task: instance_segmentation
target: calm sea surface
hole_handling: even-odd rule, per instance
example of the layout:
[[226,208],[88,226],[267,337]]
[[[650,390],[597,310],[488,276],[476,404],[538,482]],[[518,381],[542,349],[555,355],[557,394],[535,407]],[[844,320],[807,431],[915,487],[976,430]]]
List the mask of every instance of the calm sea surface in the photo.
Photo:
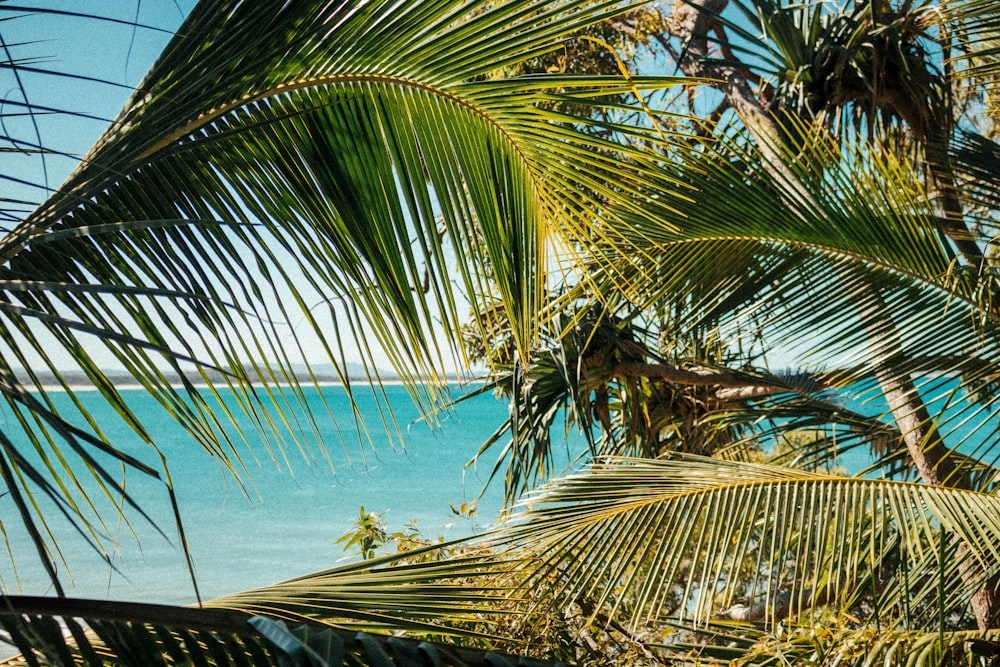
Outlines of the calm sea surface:
[[[393,408],[400,435],[389,439],[383,425],[383,415],[369,391],[354,394],[368,429],[358,428],[342,387],[326,387],[321,392],[330,408],[328,414],[317,389],[305,390],[304,398],[317,414],[316,425],[332,461],[324,461],[315,447],[304,456],[293,442],[286,443],[287,461],[277,454],[277,463],[260,441],[253,442],[254,457],[241,442],[236,445],[253,484],[245,490],[141,389],[122,393],[140,416],[166,458],[177,493],[202,597],[207,599],[335,566],[347,557],[337,539],[352,528],[362,504],[367,511],[382,513],[389,531],[401,530],[413,521],[424,537],[459,537],[481,530],[496,520],[501,507],[501,488],[496,484],[479,497],[496,455],[488,452],[478,469],[464,467],[480,446],[507,418],[507,404],[488,394],[460,403],[433,429],[418,420],[419,414],[402,386],[386,386],[386,400]],[[166,538],[130,509],[128,525],[113,521],[104,530],[115,549],[108,565],[40,499],[67,564],[58,564],[69,596],[187,604],[196,600],[163,484],[132,472],[127,479],[128,491],[156,521]],[[0,551],[0,584],[5,592],[39,595],[53,593],[21,525],[10,494],[0,493],[0,515],[13,561]],[[928,391],[929,404],[965,452],[996,460],[991,449],[1000,439],[994,407],[968,420],[949,407],[955,382],[945,380],[934,392]],[[92,391],[79,394],[113,443],[155,468],[160,468],[159,455],[140,440]],[[845,406],[873,416],[885,413],[885,405],[860,388]],[[479,498],[478,515],[472,520],[457,518],[448,507]],[[839,463],[855,472],[866,466],[870,456],[852,450]],[[0,429],[12,439],[19,431],[12,412],[0,409]],[[294,421],[290,428],[308,444],[312,426]],[[72,411],[65,394],[53,394],[60,410]]]
[[[256,446],[257,461],[239,445],[254,486],[247,496],[227,473],[141,390],[124,391],[165,454],[178,495],[202,597],[206,599],[334,566],[346,555],[336,541],[358,518],[359,507],[382,514],[390,530],[399,530],[412,520],[425,537],[458,537],[481,529],[495,520],[501,507],[501,489],[495,485],[480,500],[475,520],[457,519],[448,507],[478,498],[494,457],[480,463],[478,471],[464,465],[507,416],[506,403],[487,394],[460,404],[434,430],[417,420],[419,416],[403,387],[387,386],[388,401],[394,408],[404,446],[389,440],[370,392],[356,392],[360,410],[366,417],[370,440],[363,447],[342,388],[323,388],[337,425],[320,409],[318,423],[333,464],[318,460],[309,466],[294,445],[288,455],[292,472],[283,460],[276,464],[263,447]],[[169,540],[161,536],[133,512],[128,513],[139,543],[126,526],[113,523],[107,528],[118,548],[112,559],[114,570],[57,519],[52,525],[70,568],[67,595],[190,604],[195,598],[162,483],[131,473],[127,487],[156,520]],[[17,512],[9,495],[0,496],[0,512],[14,559],[0,560],[0,582],[8,593],[52,594],[46,578],[17,519]],[[150,465],[159,468],[158,457],[91,393],[80,393],[111,440]],[[0,413],[0,425],[7,434],[17,433],[11,412]],[[308,401],[318,404],[319,392],[306,389]]]

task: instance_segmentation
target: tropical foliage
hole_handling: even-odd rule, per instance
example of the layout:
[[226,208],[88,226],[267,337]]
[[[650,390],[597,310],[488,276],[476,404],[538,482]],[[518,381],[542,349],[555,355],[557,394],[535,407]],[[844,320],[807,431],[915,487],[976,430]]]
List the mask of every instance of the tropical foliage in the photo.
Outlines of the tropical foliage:
[[[36,494],[49,497],[99,544],[103,509],[74,483],[67,452],[86,462],[114,510],[130,504],[122,480],[91,453],[99,450],[143,474],[170,476],[116,450],[87,415],[61,415],[46,395],[35,358],[59,380],[49,347],[54,339],[151,447],[156,444],[95,362],[91,346],[99,342],[207,448],[240,469],[237,443],[225,423],[234,409],[253,416],[258,437],[279,451],[322,444],[289,438],[281,426],[303,402],[293,365],[300,358],[271,325],[301,311],[330,360],[342,369],[345,345],[370,362],[381,348],[427,411],[445,401],[433,381],[477,358],[489,368],[487,388],[510,397],[511,418],[478,456],[502,446],[495,469],[520,511],[480,543],[419,546],[383,557],[359,541],[369,560],[209,603],[221,609],[370,630],[402,630],[585,663],[695,661],[986,664],[997,655],[1000,507],[996,498],[998,355],[995,251],[997,7],[991,1],[794,3],[777,0],[696,0],[620,18],[624,5],[591,2],[243,3],[218,0],[199,3],[110,130],[63,185],[0,239],[5,340],[3,392],[24,433],[3,436],[0,472],[44,563],[54,556]],[[596,58],[594,68],[567,72],[568,35],[580,30],[624,37],[649,69],[667,60],[686,80],[623,73],[628,57]],[[553,480],[554,429],[563,418],[585,430],[588,446],[575,473]],[[836,469],[858,451],[851,477]],[[459,292],[473,311],[464,321]]]
[[[498,294],[516,346],[525,355],[536,329],[551,233],[565,226],[580,226],[609,191],[603,177],[618,164],[601,140],[559,121],[564,117],[538,104],[557,95],[562,99],[664,84],[662,79],[624,83],[565,76],[495,78],[506,65],[551,50],[571,25],[596,22],[615,8],[573,1],[552,9],[540,1],[489,6],[426,2],[399,13],[384,7],[254,5],[206,1],[195,8],[117,119],[62,186],[4,235],[5,344],[3,393],[29,446],[8,436],[3,445],[4,482],[45,563],[54,557],[36,495],[46,496],[96,541],[102,531],[101,495],[122,509],[131,502],[114,470],[119,464],[145,475],[169,475],[117,450],[78,401],[79,416],[59,414],[44,388],[49,379],[73,396],[54,351],[69,357],[144,441],[157,446],[96,361],[99,350],[132,375],[200,444],[241,474],[241,441],[262,441],[275,455],[297,449],[314,456],[320,429],[302,397],[297,362],[312,363],[277,327],[303,317],[318,347],[348,383],[341,354],[350,342],[363,359],[380,347],[428,410],[436,406],[450,351],[439,335],[460,328],[450,256],[468,256],[457,279],[475,308],[479,294]],[[616,169],[617,186],[637,190],[666,179],[638,161],[634,168]],[[86,494],[73,480],[72,457],[85,462],[100,490]],[[237,411],[251,415],[252,433],[234,432]],[[569,170],[570,161],[591,165],[587,170]]]
[[[334,667],[357,665],[381,665],[387,667],[419,667],[430,664],[452,667],[528,664],[515,656],[345,630],[321,624],[300,624],[292,628],[281,621],[234,612],[91,600],[56,600],[9,596],[0,615],[0,624],[9,634],[13,644],[37,661],[30,664],[85,665],[95,667],[112,663],[140,667],[179,664],[205,665]],[[532,667],[542,667],[557,663],[531,661]]]

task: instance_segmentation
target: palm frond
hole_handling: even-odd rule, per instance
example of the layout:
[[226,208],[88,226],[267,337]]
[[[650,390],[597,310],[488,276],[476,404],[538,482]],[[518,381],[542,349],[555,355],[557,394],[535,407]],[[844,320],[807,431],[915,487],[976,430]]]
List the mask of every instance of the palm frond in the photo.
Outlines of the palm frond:
[[[499,653],[351,631],[314,623],[289,627],[279,620],[230,611],[90,600],[5,596],[0,605],[0,638],[22,651],[21,655],[4,661],[5,665],[53,664],[99,666],[111,663],[139,667],[180,664],[206,665],[334,667],[346,666],[413,667],[430,663],[444,667],[508,664],[526,664],[515,657]],[[535,660],[532,665],[557,665]]]
[[[759,605],[770,620],[800,613],[831,602],[845,604],[858,595],[874,595],[874,606],[882,605],[883,620],[897,613],[901,595],[911,595],[929,609],[963,610],[971,592],[996,571],[997,501],[993,496],[925,485],[829,475],[779,467],[678,455],[665,460],[612,459],[548,485],[528,500],[515,525],[506,529],[505,541],[538,554],[542,564],[531,573],[530,586],[558,604],[589,596],[616,609],[635,625],[667,615],[703,621],[726,614],[735,614],[738,601],[748,610]],[[937,600],[938,578],[946,579],[947,598]],[[969,567],[980,572],[972,581],[963,580],[960,571]],[[898,560],[908,562],[908,586],[900,585],[905,572]],[[929,573],[917,573],[917,563]]]
[[[996,313],[988,293],[964,267],[937,225],[937,214],[916,173],[897,157],[867,144],[832,145],[824,130],[812,130],[812,139],[787,150],[779,164],[729,140],[684,158],[679,167],[698,188],[689,199],[671,202],[678,213],[662,212],[666,223],[683,229],[679,233],[644,222],[620,228],[620,237],[596,248],[601,268],[589,278],[604,293],[624,294],[633,308],[671,314],[659,327],[675,336],[710,331],[725,341],[744,326],[759,328],[769,345],[789,363],[824,375],[841,387],[880,376],[913,382],[932,410],[933,425],[954,447],[992,463],[996,460],[995,406],[990,396],[997,369]],[[973,443],[967,434],[977,431],[983,437]]]
[[211,602],[210,606],[278,617],[294,622],[319,620],[356,629],[457,634],[473,641],[504,642],[480,633],[502,625],[503,617],[542,619],[556,610],[581,609],[598,625],[620,621],[637,633],[677,621],[697,632],[722,619],[756,620],[767,625],[781,619],[786,627],[809,627],[816,613],[864,614],[867,623],[928,633],[938,630],[941,617],[965,618],[969,595],[996,572],[997,502],[994,496],[919,484],[839,476],[765,465],[679,455],[664,460],[610,459],[547,485],[526,500],[512,521],[478,542],[430,547],[342,567]]
[[[242,446],[259,441],[276,458],[295,450],[311,460],[326,446],[317,420],[333,415],[329,406],[309,406],[300,385],[315,381],[314,364],[329,362],[352,393],[344,357],[358,354],[372,370],[386,358],[425,411],[443,405],[448,375],[464,369],[458,346],[460,292],[478,308],[478,294],[497,294],[510,318],[515,344],[524,357],[538,331],[551,235],[566,226],[581,227],[605,215],[605,199],[674,186],[640,150],[583,132],[587,122],[545,109],[546,100],[574,98],[583,106],[603,105],[602,97],[669,85],[676,80],[554,76],[502,78],[504,66],[558,47],[562,36],[623,9],[618,3],[516,1],[495,5],[444,0],[400,8],[396,3],[247,3],[210,0],[197,5],[111,127],[55,194],[0,239],[0,309],[5,341],[0,370],[43,398],[32,406],[50,426],[33,442],[50,453],[68,433],[51,425],[76,420],[49,405],[39,368],[67,388],[58,359],[67,354],[144,442],[164,475],[154,440],[102,370],[108,356],[121,366],[204,446],[240,474]],[[38,472],[26,459],[8,458],[8,484],[22,487],[27,508],[31,484],[56,473],[61,495],[75,486],[73,467]],[[122,496],[105,471],[97,471],[98,495]],[[99,427],[77,401],[83,430],[105,443]],[[67,504],[89,534],[93,515],[75,508],[87,502]],[[633,136],[661,141],[651,129],[635,128]],[[378,400],[381,375],[374,369],[368,378]],[[392,439],[400,430],[386,411],[385,428]],[[5,392],[15,410],[19,394]],[[23,520],[39,520],[29,508]]]

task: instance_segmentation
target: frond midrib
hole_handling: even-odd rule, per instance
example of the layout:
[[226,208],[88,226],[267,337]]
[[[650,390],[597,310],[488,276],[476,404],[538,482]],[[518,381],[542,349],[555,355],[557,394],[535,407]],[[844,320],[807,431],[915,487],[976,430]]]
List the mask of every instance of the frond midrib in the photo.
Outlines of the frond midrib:
[[162,138],[137,156],[134,160],[138,162],[149,160],[158,152],[189,135],[195,131],[230,112],[269,98],[305,89],[354,83],[383,83],[423,91],[444,99],[470,111],[500,132],[523,158],[523,153],[518,145],[502,125],[478,107],[462,97],[448,90],[408,77],[379,73],[339,73],[286,81],[271,88],[246,95],[203,112],[195,118]]

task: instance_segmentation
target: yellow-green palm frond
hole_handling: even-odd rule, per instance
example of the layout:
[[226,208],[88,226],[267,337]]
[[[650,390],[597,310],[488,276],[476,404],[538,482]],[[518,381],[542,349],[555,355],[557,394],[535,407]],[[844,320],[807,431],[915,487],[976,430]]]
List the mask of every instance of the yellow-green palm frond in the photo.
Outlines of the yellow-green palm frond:
[[[877,377],[916,382],[938,430],[952,446],[992,464],[997,458],[996,405],[992,398],[1000,354],[992,274],[966,264],[942,230],[934,199],[924,188],[918,167],[886,148],[867,143],[835,144],[826,131],[788,122],[802,140],[788,139],[788,146],[757,149],[745,134],[717,141],[712,147],[686,154],[678,150],[672,172],[693,185],[688,199],[675,198],[662,213],[664,224],[638,219],[618,229],[616,238],[595,247],[596,269],[585,286],[598,294],[624,295],[632,309],[674,313],[659,326],[679,338],[690,332],[712,332],[721,339],[733,338],[743,327],[756,329],[780,362],[826,376],[828,383],[846,389]],[[978,242],[984,245],[992,227],[984,226]]]
[[209,606],[299,621],[321,622],[357,629],[462,635],[476,641],[506,642],[492,631],[513,619],[537,619],[579,608],[599,625],[613,621],[640,634],[677,623],[701,633],[717,623],[752,622],[769,626],[779,620],[796,632],[829,615],[847,614],[855,625],[928,633],[951,628],[967,613],[968,596],[997,571],[998,501],[994,496],[926,485],[823,474],[783,467],[676,455],[666,460],[609,459],[549,484],[527,499],[509,523],[475,541],[431,546],[342,567],[212,601]]
[[[964,609],[970,592],[997,571],[998,501],[994,496],[918,484],[820,474],[788,468],[679,455],[665,460],[611,459],[548,485],[525,501],[525,509],[504,532],[504,541],[537,554],[541,564],[526,577],[540,604],[564,605],[575,599],[593,599],[617,609],[635,627],[669,615],[702,623],[714,617],[778,619],[832,603],[846,609],[858,597],[870,596],[883,621],[903,618],[903,608],[913,600],[912,619],[934,626],[938,605],[949,612]],[[942,577],[946,596],[937,599]]]

